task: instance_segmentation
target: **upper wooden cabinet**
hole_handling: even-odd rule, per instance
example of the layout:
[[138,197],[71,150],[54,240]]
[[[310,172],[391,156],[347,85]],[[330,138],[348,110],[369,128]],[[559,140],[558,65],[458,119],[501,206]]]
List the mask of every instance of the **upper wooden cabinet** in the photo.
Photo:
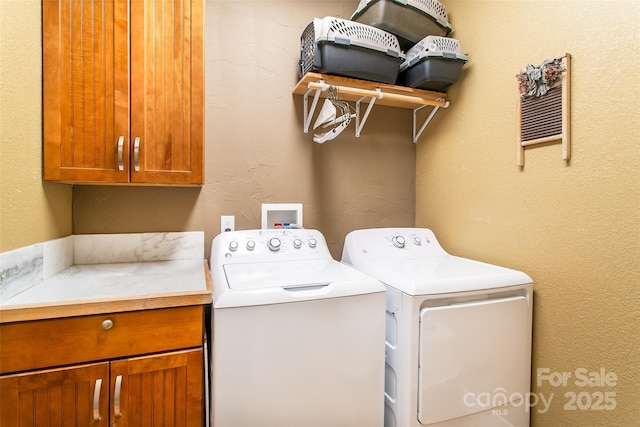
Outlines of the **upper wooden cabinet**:
[[91,184],[127,184],[200,185],[204,183],[204,15],[203,0],[130,0],[43,0],[43,95],[44,117],[44,180]]

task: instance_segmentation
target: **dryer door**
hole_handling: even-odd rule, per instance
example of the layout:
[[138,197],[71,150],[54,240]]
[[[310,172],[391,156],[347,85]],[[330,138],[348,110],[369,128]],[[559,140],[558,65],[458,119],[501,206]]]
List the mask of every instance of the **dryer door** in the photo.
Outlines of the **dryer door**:
[[423,308],[420,313],[418,387],[418,421],[425,425],[455,418],[491,409],[512,402],[526,396],[530,386],[531,313],[527,298],[522,296]]

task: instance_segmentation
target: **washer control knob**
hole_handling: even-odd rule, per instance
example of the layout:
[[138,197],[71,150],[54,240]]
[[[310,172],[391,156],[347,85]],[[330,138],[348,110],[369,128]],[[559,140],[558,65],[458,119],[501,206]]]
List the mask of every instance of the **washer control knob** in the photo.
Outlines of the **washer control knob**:
[[247,250],[252,251],[254,250],[256,245],[254,241],[253,240],[249,240],[248,242],[247,240],[246,246]]
[[392,242],[395,247],[400,248],[404,248],[405,246],[405,240],[403,236],[395,236],[392,238]]
[[294,239],[293,244],[294,248],[299,249],[300,249],[302,245],[302,241],[299,239]]
[[308,240],[308,244],[311,248],[315,248],[317,244],[317,240],[315,238],[311,238]]
[[238,242],[234,240],[229,243],[229,250],[232,251],[236,251],[238,248]]
[[270,250],[275,252],[280,250],[281,244],[281,242],[279,238],[274,238],[276,237],[272,238],[268,241],[268,247]]
[[416,237],[413,238],[415,244],[419,246],[420,244],[421,246],[422,242],[421,238],[416,236]]

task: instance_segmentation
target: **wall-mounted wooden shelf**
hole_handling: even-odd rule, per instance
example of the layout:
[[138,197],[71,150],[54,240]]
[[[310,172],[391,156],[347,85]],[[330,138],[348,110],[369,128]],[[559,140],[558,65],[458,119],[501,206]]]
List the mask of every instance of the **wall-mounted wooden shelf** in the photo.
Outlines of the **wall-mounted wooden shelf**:
[[[304,130],[306,134],[319,97],[326,98],[329,86],[334,86],[338,92],[340,100],[356,102],[356,136],[358,136],[374,104],[386,106],[413,110],[413,138],[414,144],[422,133],[424,129],[440,107],[447,108],[450,103],[446,100],[447,94],[443,93],[351,78],[309,72],[301,78],[293,90],[293,94],[304,95]],[[429,106],[433,107],[431,112],[419,130],[417,130],[416,121],[418,111]],[[368,108],[361,119],[360,115],[360,103],[365,100],[369,101]],[[308,96],[314,94],[310,111],[308,105]]]

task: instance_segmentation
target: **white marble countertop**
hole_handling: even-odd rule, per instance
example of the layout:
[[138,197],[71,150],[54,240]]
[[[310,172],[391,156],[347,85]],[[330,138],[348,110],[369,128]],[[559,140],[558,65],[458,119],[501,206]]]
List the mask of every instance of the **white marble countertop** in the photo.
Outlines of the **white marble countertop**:
[[82,265],[75,265],[13,297],[0,303],[0,308],[23,305],[59,304],[76,301],[107,300],[167,294],[181,294],[207,290],[203,260],[179,260],[170,261]]
[[[156,236],[152,235],[144,242],[162,240],[171,249],[170,253],[159,256],[154,251],[138,249],[141,244],[135,243],[136,250],[129,252],[137,254],[124,256],[121,250],[114,251],[110,248],[128,247],[120,244],[123,236],[96,236],[90,239],[91,248],[100,247],[99,253],[109,255],[100,259],[86,258],[94,252],[82,246],[89,237],[83,236],[69,251],[75,251],[75,263],[67,260],[62,267],[39,279],[34,279],[33,265],[40,267],[44,264],[46,272],[48,263],[45,250],[44,262],[36,256],[34,261],[27,261],[15,268],[5,262],[7,272],[23,270],[28,272],[12,282],[6,280],[7,287],[0,300],[0,323],[97,314],[192,305],[211,304],[212,294],[208,267],[199,248],[202,237],[198,234],[170,235],[165,234]],[[176,250],[176,246],[192,246],[195,237],[197,251]],[[125,236],[127,240],[137,242],[140,236]],[[112,241],[117,238],[117,245]],[[16,258],[22,260],[24,256]]]

